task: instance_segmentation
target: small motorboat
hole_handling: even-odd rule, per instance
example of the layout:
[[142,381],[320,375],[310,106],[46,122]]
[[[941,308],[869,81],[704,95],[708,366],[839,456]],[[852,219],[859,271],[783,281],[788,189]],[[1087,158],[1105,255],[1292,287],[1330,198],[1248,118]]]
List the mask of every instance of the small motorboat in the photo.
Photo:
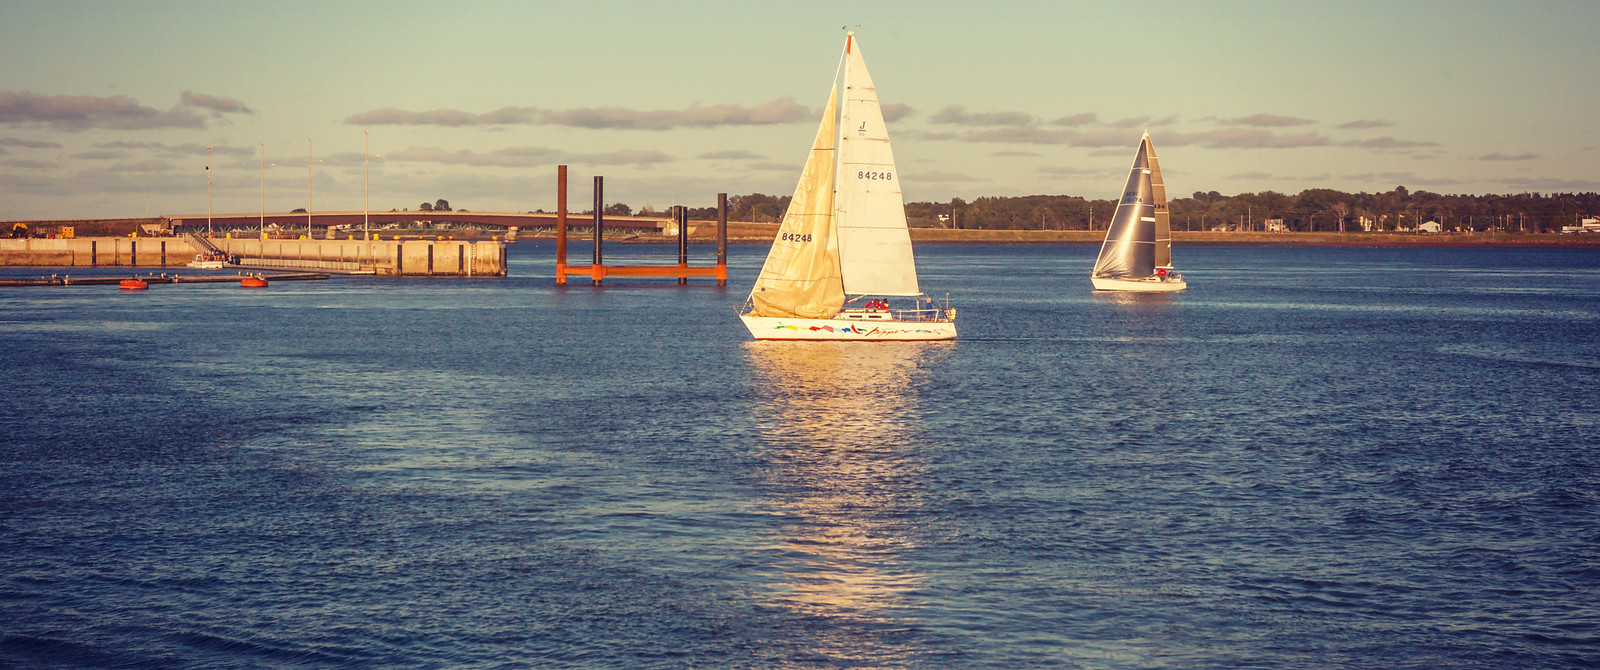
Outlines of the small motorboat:
[[256,276],[247,276],[242,278],[240,283],[241,287],[250,288],[266,288],[268,285],[268,281],[262,277]]
[[199,269],[223,269],[226,265],[226,258],[220,254],[197,254],[193,260],[186,265],[189,267]]
[[148,282],[138,279],[124,279],[119,282],[120,290],[131,291],[142,291],[148,289]]

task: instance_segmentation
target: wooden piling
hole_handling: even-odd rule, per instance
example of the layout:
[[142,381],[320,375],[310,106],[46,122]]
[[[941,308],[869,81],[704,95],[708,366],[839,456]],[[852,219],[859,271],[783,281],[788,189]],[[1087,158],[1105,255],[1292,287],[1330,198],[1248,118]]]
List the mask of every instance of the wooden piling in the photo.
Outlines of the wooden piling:
[[[678,269],[683,270],[688,268],[688,218],[686,206],[680,205],[674,207],[674,215],[677,223],[678,241]],[[687,276],[680,273],[678,277],[678,285],[687,285]]]
[[603,177],[598,175],[594,177],[593,201],[593,249],[591,271],[591,279],[594,286],[598,286],[602,284],[604,274],[603,257],[603,210],[604,206],[603,187]]
[[567,165],[558,165],[556,244],[556,285],[566,285],[567,235]]
[[727,234],[728,226],[727,193],[719,193],[717,199],[717,242],[716,273],[717,286],[725,287],[727,279]]

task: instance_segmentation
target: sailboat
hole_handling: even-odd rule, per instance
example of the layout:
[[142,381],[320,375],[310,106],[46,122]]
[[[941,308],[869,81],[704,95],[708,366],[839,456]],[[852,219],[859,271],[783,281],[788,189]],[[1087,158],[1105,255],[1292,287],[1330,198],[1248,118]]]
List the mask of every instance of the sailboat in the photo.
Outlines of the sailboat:
[[852,32],[847,34],[844,50],[815,140],[769,254],[740,316],[757,340],[944,340],[956,338],[955,309],[937,305],[919,289],[901,189],[877,93]]
[[1149,135],[1145,132],[1132,166],[1130,174],[1091,275],[1095,290],[1151,292],[1171,292],[1184,290],[1187,282],[1172,268],[1170,223],[1164,184],[1158,160]]

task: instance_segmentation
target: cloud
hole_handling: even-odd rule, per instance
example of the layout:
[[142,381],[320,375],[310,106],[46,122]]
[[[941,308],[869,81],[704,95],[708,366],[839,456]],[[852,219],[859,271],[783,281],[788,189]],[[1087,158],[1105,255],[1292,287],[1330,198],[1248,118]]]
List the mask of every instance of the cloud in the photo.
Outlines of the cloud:
[[26,91],[0,91],[0,123],[41,123],[57,130],[80,131],[90,128],[111,128],[115,130],[149,130],[153,128],[205,128],[205,119],[187,109],[158,110],[143,106],[127,96],[110,96],[104,99],[93,96],[44,96]]
[[1095,123],[1098,119],[1097,113],[1082,113],[1080,114],[1064,116],[1056,119],[1049,122],[1050,125],[1054,125],[1074,127]]
[[748,168],[752,170],[771,171],[786,172],[797,171],[801,167],[794,164],[771,162],[762,162],[749,165]]
[[1170,146],[1184,146],[1193,144],[1215,149],[1232,148],[1296,148],[1332,145],[1332,140],[1316,132],[1310,132],[1291,134],[1276,134],[1269,131],[1230,128],[1197,133],[1172,133],[1164,135],[1163,144]]
[[960,133],[952,132],[941,132],[935,133],[911,130],[896,135],[904,139],[911,139],[930,142],[935,141],[958,141],[962,137]]
[[1540,154],[1530,153],[1511,155],[1502,154],[1497,152],[1476,157],[1475,160],[1490,161],[1522,161],[1535,160],[1540,158]]
[[713,160],[757,160],[764,159],[765,156],[744,150],[726,150],[728,151],[707,152],[696,157],[700,159]]
[[1148,127],[1161,127],[1176,124],[1180,119],[1179,115],[1174,114],[1169,116],[1154,120],[1149,123]]
[[1031,115],[1021,112],[1002,112],[968,113],[963,106],[956,105],[943,108],[929,119],[931,123],[940,124],[975,126],[1013,126],[1017,127],[1028,126],[1036,123],[1037,119]]
[[1051,145],[1068,143],[1073,135],[1070,131],[1056,131],[1035,127],[1017,127],[1015,128],[999,128],[981,131],[970,131],[960,134],[957,139],[964,142],[1018,143],[1023,144]]
[[112,172],[163,172],[171,170],[172,166],[169,162],[159,159],[152,159],[131,163],[120,163],[105,169]]
[[1592,191],[1600,189],[1600,181],[1592,180],[1577,180],[1571,179],[1518,177],[1495,180],[1499,183],[1535,190],[1551,192],[1562,192]]
[[128,152],[113,150],[100,150],[98,151],[88,151],[71,154],[71,158],[87,160],[114,160],[126,158]]
[[1257,127],[1282,127],[1312,124],[1312,120],[1262,113],[1249,116],[1230,119],[1221,119],[1217,121],[1224,125],[1239,125]]
[[1130,117],[1107,123],[1106,125],[1113,128],[1133,128],[1146,127],[1151,118],[1148,116],[1141,116],[1139,117]]
[[4,162],[0,164],[6,167],[16,168],[28,170],[47,170],[59,167],[57,163],[27,159],[18,159]]
[[55,142],[39,140],[28,140],[16,138],[0,138],[0,147],[10,146],[26,148],[62,148],[60,144]]
[[1323,182],[1332,179],[1332,174],[1324,173],[1308,177],[1298,177],[1287,175],[1274,174],[1260,171],[1250,171],[1248,172],[1226,175],[1222,178],[1229,179],[1255,181],[1289,181],[1312,182]]
[[1347,181],[1363,181],[1397,185],[1406,184],[1425,186],[1451,186],[1466,183],[1453,178],[1432,177],[1419,177],[1410,172],[1385,172],[1383,173],[1368,173],[1341,175],[1339,179]]
[[1393,122],[1382,120],[1359,120],[1333,126],[1335,129],[1368,129],[1393,126]]
[[1124,130],[1094,130],[1077,133],[1072,139],[1072,145],[1079,147],[1099,148],[1108,147],[1125,147],[1131,150],[1137,148],[1139,137],[1131,132]]
[[910,106],[901,103],[881,104],[881,111],[884,118],[885,122],[893,122],[913,116],[915,112]]
[[628,150],[595,154],[575,154],[556,149],[540,147],[512,147],[484,153],[467,150],[449,151],[441,148],[425,147],[413,147],[387,154],[389,160],[400,162],[430,162],[453,165],[507,167],[532,167],[564,163],[594,165],[633,165],[640,166],[669,162],[675,159],[660,152]]
[[183,105],[211,110],[216,117],[226,113],[238,113],[253,114],[254,112],[239,101],[231,98],[201,94],[195,94],[188,90],[183,90],[180,96],[180,104]]
[[1041,157],[1044,155],[1039,153],[1030,151],[1021,151],[1010,150],[1006,151],[1001,151],[992,153],[993,156],[1006,157]]
[[1434,147],[1439,145],[1434,142],[1402,140],[1387,136],[1365,140],[1344,142],[1341,146],[1378,149],[1392,149]]
[[106,97],[86,96],[44,96],[25,91],[18,92],[0,91],[0,124],[42,124],[58,130],[80,131],[92,128],[120,129],[124,130],[170,128],[205,128],[204,117],[180,105],[171,110],[163,111],[141,105],[130,97],[119,95]]
[[[173,145],[157,142],[133,141],[96,142],[93,146],[100,149],[124,149],[147,153],[156,153],[173,156],[188,155],[206,155],[206,145],[195,143],[188,143]],[[212,155],[239,156],[256,155],[258,149],[250,147],[231,147],[223,145],[213,145]]]
[[529,107],[508,107],[482,114],[446,109],[416,112],[387,108],[360,113],[346,118],[345,123],[356,125],[425,125],[448,126],[549,125],[594,129],[624,129],[665,130],[684,127],[705,128],[728,125],[765,125],[795,122],[811,118],[812,112],[791,98],[785,97],[748,108],[737,105],[692,106],[683,110],[634,110],[616,107],[545,110]]
[[1037,169],[1039,173],[1052,176],[1098,176],[1103,175],[1106,171],[1086,168],[1047,166]]
[[990,181],[985,178],[975,177],[961,173],[942,171],[915,174],[907,177],[909,179],[919,183],[950,182],[969,182]]

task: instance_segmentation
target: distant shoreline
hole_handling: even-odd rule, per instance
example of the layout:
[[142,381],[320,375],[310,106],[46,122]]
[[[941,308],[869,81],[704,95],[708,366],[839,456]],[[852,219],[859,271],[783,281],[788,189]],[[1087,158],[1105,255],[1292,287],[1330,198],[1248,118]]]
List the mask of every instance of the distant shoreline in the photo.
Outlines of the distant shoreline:
[[[1600,235],[1587,234],[1487,233],[1454,233],[1430,234],[1379,232],[1316,233],[1214,232],[1173,231],[1173,243],[1178,246],[1298,246],[1341,247],[1414,247],[1581,248],[1600,249]],[[941,245],[964,244],[1054,245],[1100,245],[1105,231],[968,230],[912,228],[909,233],[914,244]],[[729,244],[770,244],[779,224],[729,223]],[[697,244],[714,243],[715,223],[694,222],[689,241]],[[628,241],[634,243],[675,244],[675,238],[663,236],[640,236]],[[551,235],[523,236],[519,239],[555,239]]]

